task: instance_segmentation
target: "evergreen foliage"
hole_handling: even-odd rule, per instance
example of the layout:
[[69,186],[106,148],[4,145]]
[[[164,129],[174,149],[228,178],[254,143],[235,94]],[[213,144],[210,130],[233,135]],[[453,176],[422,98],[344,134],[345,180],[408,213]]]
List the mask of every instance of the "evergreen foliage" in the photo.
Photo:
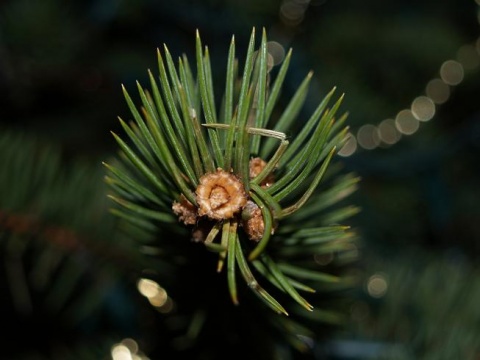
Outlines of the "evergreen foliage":
[[[480,293],[479,267],[467,261],[458,252],[452,251],[442,254],[408,250],[404,253],[385,260],[366,259],[370,271],[382,274],[387,280],[388,287],[384,297],[372,300],[363,299],[356,304],[357,312],[353,328],[356,333],[362,334],[367,341],[381,341],[386,345],[383,350],[378,352],[376,359],[432,359],[444,360],[458,358],[476,360],[480,351],[480,334],[478,330],[480,315],[478,308]],[[408,257],[408,263],[403,257]]]
[[[2,168],[0,179],[0,252],[2,259],[2,282],[6,284],[2,311],[4,319],[14,319],[4,337],[10,339],[2,349],[3,356],[13,356],[9,351],[14,351],[15,356],[48,356],[52,359],[74,358],[79,359],[98,358],[107,352],[117,334],[116,324],[108,319],[113,309],[109,305],[111,293],[125,294],[126,281],[134,284],[135,277],[128,279],[148,264],[147,259],[139,254],[126,237],[119,234],[117,219],[109,214],[104,185],[102,181],[103,168],[80,161],[66,166],[59,150],[37,139],[2,129],[0,136],[0,161]],[[20,340],[30,343],[23,352],[17,349]],[[28,350],[34,343],[38,345],[39,353],[30,354]],[[38,333],[39,327],[45,330]]]
[[[355,190],[358,178],[350,174],[343,174],[338,164],[330,164],[337,146],[341,145],[347,130],[343,126],[346,116],[335,117],[342,98],[330,106],[333,90],[322,100],[301,131],[290,139],[284,133],[297,121],[306,98],[311,74],[307,76],[284,109],[279,112],[277,104],[292,52],[277,71],[268,66],[266,33],[262,35],[259,51],[254,51],[255,35],[253,31],[243,73],[239,78],[233,39],[228,57],[226,91],[221,110],[216,111],[208,51],[197,36],[197,76],[193,75],[186,57],[180,58],[178,71],[165,47],[166,66],[159,56],[160,87],[150,72],[152,94],[138,85],[143,107],[139,112],[125,89],[124,93],[135,121],[121,123],[128,137],[127,142],[115,135],[121,150],[118,158],[107,160],[104,168],[79,161],[67,164],[58,150],[35,139],[3,130],[0,138],[2,171],[0,190],[0,230],[6,280],[10,288],[9,300],[20,320],[10,334],[12,338],[28,337],[38,342],[39,353],[16,352],[17,359],[36,356],[54,359],[99,357],[123,337],[135,336],[152,358],[169,354],[199,354],[214,359],[241,343],[246,344],[237,355],[268,359],[293,350],[308,351],[311,338],[328,334],[333,326],[342,325],[353,279],[342,275],[356,255],[356,236],[348,227],[340,224],[358,210],[341,204]],[[258,239],[248,239],[245,229],[245,212],[210,225],[205,247],[190,241],[191,233],[172,211],[172,204],[184,197],[196,203],[195,188],[202,176],[228,164],[232,169],[231,174],[245,186],[244,195],[258,206],[263,228]],[[168,296],[168,302],[158,305],[141,297],[137,290],[141,282],[154,280]],[[268,159],[254,176],[250,176],[250,160],[254,155]],[[52,317],[58,319],[40,336],[23,332],[26,326],[34,331]],[[147,306],[136,320],[130,312],[114,313],[123,307]],[[218,273],[223,267],[227,273],[227,283]],[[152,331],[162,336],[160,340],[151,338]],[[236,282],[241,275],[248,286]],[[121,321],[136,324],[127,329]],[[213,241],[218,232],[219,243]]]
[[[148,245],[158,247],[159,260],[181,268],[180,262],[191,263],[201,244],[192,243],[191,239],[204,244],[217,259],[217,265],[210,260],[211,254],[202,254],[202,260],[195,261],[195,271],[181,281],[177,273],[158,273],[156,279],[174,299],[181,299],[174,293],[180,280],[185,290],[191,289],[192,295],[181,297],[192,299],[198,290],[197,283],[205,284],[226,266],[228,289],[233,303],[245,308],[243,290],[236,282],[240,275],[261,302],[279,314],[294,315],[290,318],[262,314],[296,347],[305,348],[298,334],[315,336],[295,320],[304,318],[338,324],[342,322],[342,313],[323,306],[334,290],[349,289],[353,279],[343,277],[339,269],[323,267],[315,261],[315,256],[332,255],[335,263],[346,261],[349,253],[355,253],[355,234],[341,224],[358,210],[350,206],[331,209],[355,189],[357,179],[351,175],[336,176],[334,171],[326,171],[337,146],[343,143],[347,129],[342,127],[347,115],[336,117],[342,97],[329,107],[333,90],[321,101],[300,132],[289,139],[284,135],[297,120],[306,97],[311,74],[307,76],[278,117],[272,116],[290,60],[290,51],[274,79],[268,66],[266,34],[264,30],[259,48],[255,51],[255,31],[252,31],[242,73],[235,56],[235,40],[231,41],[225,79],[225,92],[218,112],[213,91],[213,78],[208,49],[203,47],[198,32],[196,40],[196,75],[185,56],[179,57],[177,69],[166,45],[163,52],[158,51],[159,83],[149,70],[150,92],[137,83],[142,106],[138,110],[127,90],[122,89],[134,120],[127,122],[119,119],[128,139],[113,134],[121,150],[117,164],[106,164],[109,171],[106,179],[112,190],[110,197],[117,205],[113,212],[133,225],[131,229],[133,238],[154,240]],[[201,214],[200,189],[208,176],[230,180],[243,185],[246,196],[261,213],[261,234],[255,243],[249,235],[245,219],[252,218],[246,206],[223,218]],[[252,176],[251,160],[259,156],[266,161],[258,173]],[[213,301],[221,290],[212,291],[206,286],[200,292]],[[270,184],[263,181],[273,174],[275,178]],[[181,221],[190,226],[191,235]],[[307,297],[318,302],[311,305]],[[236,194],[229,194],[230,201]]]

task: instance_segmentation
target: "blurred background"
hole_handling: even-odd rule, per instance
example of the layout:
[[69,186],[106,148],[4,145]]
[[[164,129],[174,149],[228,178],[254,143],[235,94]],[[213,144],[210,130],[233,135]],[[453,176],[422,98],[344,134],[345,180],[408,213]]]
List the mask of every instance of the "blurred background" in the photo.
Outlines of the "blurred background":
[[[346,95],[343,108],[349,111],[350,139],[337,158],[347,171],[353,171],[361,177],[360,187],[350,200],[363,210],[351,221],[362,238],[358,250],[365,281],[349,313],[352,322],[315,351],[318,359],[480,359],[480,228],[477,223],[480,219],[480,0],[410,1],[376,0],[301,0],[153,1],[92,0],[76,1],[46,0],[5,0],[0,3],[0,128],[32,135],[62,148],[67,159],[81,158],[95,164],[111,156],[117,148],[109,130],[120,130],[116,116],[129,117],[119,85],[134,89],[136,79],[146,84],[148,68],[156,70],[156,48],[166,44],[174,57],[185,53],[193,60],[196,28],[209,49],[214,68],[224,69],[230,37],[235,34],[238,55],[244,52],[252,27],[265,28],[279,62],[288,48],[293,47],[292,61],[284,92],[293,92],[310,69],[314,71],[313,94],[309,110],[333,87]],[[14,358],[15,346],[5,342],[8,358]],[[35,345],[26,341],[21,350]]]

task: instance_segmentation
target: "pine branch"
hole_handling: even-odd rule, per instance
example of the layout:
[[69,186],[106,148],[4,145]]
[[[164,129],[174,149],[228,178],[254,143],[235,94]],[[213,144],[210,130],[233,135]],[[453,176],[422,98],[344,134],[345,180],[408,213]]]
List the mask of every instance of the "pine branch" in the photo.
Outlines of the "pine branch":
[[[263,30],[259,50],[255,51],[255,30],[251,35],[242,74],[238,96],[234,90],[237,71],[234,38],[229,49],[222,110],[216,109],[208,49],[203,47],[198,32],[196,39],[196,78],[183,55],[176,68],[166,45],[163,54],[158,50],[159,82],[149,70],[151,92],[137,83],[141,104],[139,111],[128,92],[122,88],[134,120],[130,123],[121,122],[126,134],[114,136],[120,148],[118,164],[107,164],[115,212],[141,230],[156,236],[161,260],[178,256],[192,262],[191,254],[202,242],[208,250],[218,253],[217,271],[221,271],[226,260],[227,287],[233,303],[242,306],[243,301],[239,275],[261,303],[279,313],[288,314],[288,308],[280,304],[277,297],[296,310],[295,302],[309,312],[315,307],[302,293],[331,288],[333,282],[337,289],[351,286],[351,280],[327,274],[314,259],[314,254],[331,253],[335,258],[355,247],[356,236],[348,227],[337,225],[357,212],[355,207],[335,208],[347,195],[354,191],[356,182],[349,176],[338,178],[334,187],[330,178],[334,175],[328,171],[336,150],[345,140],[347,128],[342,127],[347,115],[337,116],[343,96],[330,106],[335,88],[322,100],[301,131],[290,140],[285,135],[297,120],[305,100],[312,74],[308,74],[279,117],[274,117],[273,107],[279,106],[279,94],[288,69],[291,50],[282,65],[270,91],[271,70],[267,66],[267,35]],[[341,316],[322,310],[324,315],[317,318],[337,323]],[[324,208],[317,201],[323,197],[331,200]],[[211,268],[209,263],[194,263],[202,268]],[[296,334],[286,334],[294,344]],[[169,239],[172,233],[177,234],[173,244]],[[284,319],[284,325],[295,321]],[[159,281],[166,282],[160,273]]]
[[[137,251],[138,245],[127,238],[121,230],[126,224],[110,214],[106,197],[106,187],[102,181],[104,170],[102,166],[91,166],[79,161],[68,163],[62,160],[59,149],[44,144],[35,138],[3,130],[0,134],[0,161],[2,168],[0,175],[0,255],[2,259],[2,282],[8,291],[3,299],[9,301],[1,304],[5,310],[12,304],[14,308],[7,316],[15,321],[9,331],[9,336],[21,335],[23,340],[31,332],[47,328],[42,334],[34,334],[39,338],[45,337],[45,348],[63,346],[65,356],[77,346],[82,349],[82,341],[88,342],[90,337],[96,333],[106,335],[106,330],[100,326],[91,327],[91,334],[85,334],[81,328],[94,317],[107,312],[110,294],[126,282],[134,283],[145,267],[161,269],[163,265],[157,261],[153,264],[149,258]],[[17,341],[2,350],[7,354],[19,345]],[[106,345],[102,341],[102,357],[113,343]],[[66,345],[70,337],[76,338],[77,345]],[[63,358],[57,352],[53,349],[52,358]],[[26,345],[34,353],[30,343]],[[47,339],[49,333],[56,334]]]
[[398,354],[408,354],[410,358],[441,359],[476,359],[480,354],[480,335],[478,328],[480,317],[478,306],[480,299],[480,269],[477,264],[461,260],[449,252],[440,253],[418,249],[407,250],[387,259],[379,254],[368,259],[367,270],[369,274],[366,282],[371,301],[357,301],[356,308],[362,310],[356,314],[353,325],[360,336],[373,338],[386,343],[399,344],[386,353],[385,357],[394,357]]

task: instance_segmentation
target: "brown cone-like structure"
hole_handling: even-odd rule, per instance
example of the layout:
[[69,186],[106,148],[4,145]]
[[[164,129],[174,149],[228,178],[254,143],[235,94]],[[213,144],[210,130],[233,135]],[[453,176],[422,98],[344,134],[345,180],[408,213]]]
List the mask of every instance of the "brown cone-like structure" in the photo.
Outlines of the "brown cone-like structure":
[[179,202],[175,201],[172,206],[172,209],[175,215],[177,215],[179,220],[182,221],[186,225],[195,225],[197,221],[197,209],[192,203],[187,200],[183,194],[181,194]]
[[233,174],[225,171],[219,168],[215,173],[210,173],[203,175],[200,179],[199,184],[196,190],[196,199],[199,207],[198,212],[198,216],[206,216],[211,219],[216,220],[230,219],[241,210],[247,201],[247,196],[242,181]]
[[[264,169],[267,164],[264,160],[258,157],[254,158],[252,158],[249,163],[249,173],[250,179],[252,179],[259,175],[262,170]],[[265,187],[263,188],[268,187],[272,185],[275,181],[275,177],[274,177],[273,173],[271,173],[267,175],[267,176],[260,184],[260,186]]]
[[260,208],[254,202],[249,200],[244,208],[242,212],[242,224],[245,232],[250,240],[256,241],[260,241],[263,236],[265,228],[262,213]]

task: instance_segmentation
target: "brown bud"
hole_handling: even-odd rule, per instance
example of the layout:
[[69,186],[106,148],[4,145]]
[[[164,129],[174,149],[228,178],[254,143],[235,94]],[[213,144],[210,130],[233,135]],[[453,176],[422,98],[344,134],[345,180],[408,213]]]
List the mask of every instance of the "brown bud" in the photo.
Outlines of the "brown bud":
[[[250,179],[252,179],[259,175],[262,170],[264,169],[267,164],[264,160],[258,157],[254,158],[252,158],[249,163],[249,173]],[[271,173],[267,175],[267,176],[260,184],[260,186],[264,187],[268,187],[274,183],[275,179],[273,173]]]
[[197,209],[191,202],[187,200],[183,194],[180,197],[180,202],[174,201],[172,208],[173,212],[178,216],[179,220],[183,222],[185,225],[195,225],[197,221]]
[[242,212],[242,217],[244,230],[250,240],[256,241],[260,241],[263,236],[265,228],[262,213],[260,208],[254,202],[249,200],[245,206]]
[[200,220],[197,224],[192,231],[191,237],[192,241],[197,242],[204,242],[212,229],[213,225],[213,221],[206,221]]
[[242,182],[233,174],[227,172],[219,168],[216,172],[203,175],[200,179],[200,182],[196,190],[197,202],[199,207],[198,214],[201,216],[206,216],[211,219],[216,220],[220,220],[232,218],[247,203],[247,196]]

